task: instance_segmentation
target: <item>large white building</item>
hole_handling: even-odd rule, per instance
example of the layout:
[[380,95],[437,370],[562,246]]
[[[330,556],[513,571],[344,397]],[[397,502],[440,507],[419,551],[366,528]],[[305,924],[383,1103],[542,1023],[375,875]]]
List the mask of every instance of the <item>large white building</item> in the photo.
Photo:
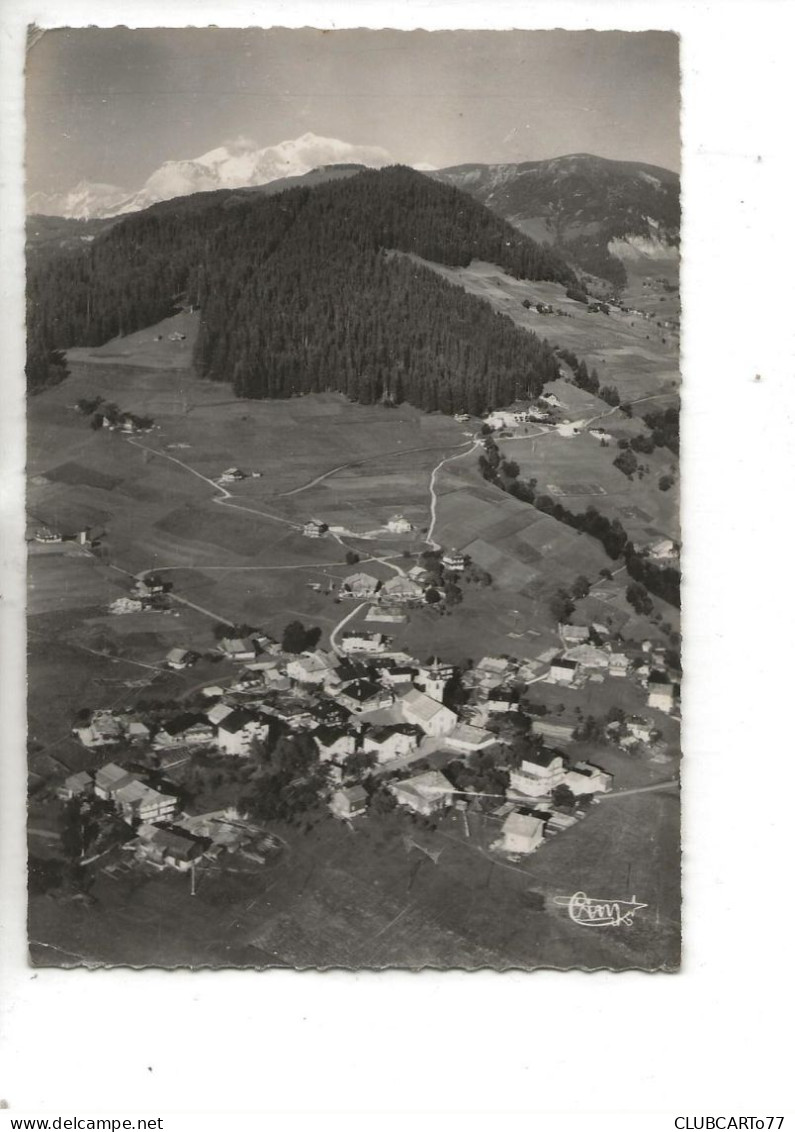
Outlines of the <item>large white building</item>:
[[566,773],[564,784],[576,795],[608,792],[612,786],[612,775],[595,765],[585,762],[580,762],[571,767]]
[[451,805],[456,789],[440,771],[432,770],[411,778],[389,784],[389,788],[399,804],[428,817]]
[[360,599],[374,596],[380,588],[381,583],[376,577],[360,571],[345,577],[342,581],[339,592],[340,597],[348,597]]
[[458,722],[455,713],[438,701],[417,689],[411,689],[399,698],[399,705],[404,718],[407,722],[420,727],[427,736],[441,737],[453,731]]
[[510,770],[510,792],[530,797],[542,797],[550,794],[553,789],[564,782],[566,775],[566,765],[562,756],[553,751],[543,750],[529,759],[523,760],[520,767]]
[[123,817],[128,823],[161,821],[171,816],[177,811],[177,798],[157,791],[134,778],[115,792],[113,800]]
[[381,601],[407,602],[412,601],[422,601],[424,592],[422,586],[407,576],[398,575],[385,583],[381,589],[380,594]]
[[159,821],[169,817],[176,812],[178,803],[177,798],[160,792],[145,784],[128,771],[116,764],[110,763],[97,770],[94,781],[94,791],[97,796],[113,803],[127,823]]
[[388,639],[384,634],[354,630],[343,633],[341,640],[341,648],[347,653],[359,652],[374,653],[384,651],[388,643]]
[[321,685],[332,676],[338,665],[336,657],[321,650],[304,653],[288,662],[286,669],[286,673],[290,678],[298,683]]
[[545,823],[542,819],[530,814],[512,812],[506,819],[502,827],[500,840],[493,847],[506,853],[524,855],[534,852],[543,842]]

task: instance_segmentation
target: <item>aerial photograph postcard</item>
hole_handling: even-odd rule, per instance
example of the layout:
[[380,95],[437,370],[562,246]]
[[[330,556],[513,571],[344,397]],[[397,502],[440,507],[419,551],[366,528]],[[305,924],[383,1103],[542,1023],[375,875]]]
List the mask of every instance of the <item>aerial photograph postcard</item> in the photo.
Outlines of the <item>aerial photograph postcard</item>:
[[30,30],[26,63],[27,607],[28,930],[30,962],[37,967],[677,971],[680,961],[680,242],[679,38],[667,32],[60,28]]

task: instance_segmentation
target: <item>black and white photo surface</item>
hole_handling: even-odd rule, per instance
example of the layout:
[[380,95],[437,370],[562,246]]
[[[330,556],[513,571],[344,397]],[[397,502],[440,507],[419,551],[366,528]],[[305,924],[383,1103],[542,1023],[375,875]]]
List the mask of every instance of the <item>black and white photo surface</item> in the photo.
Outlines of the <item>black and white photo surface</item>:
[[37,966],[677,970],[680,955],[679,66],[677,35],[669,32],[61,28],[37,33],[26,66],[27,202],[29,949]]

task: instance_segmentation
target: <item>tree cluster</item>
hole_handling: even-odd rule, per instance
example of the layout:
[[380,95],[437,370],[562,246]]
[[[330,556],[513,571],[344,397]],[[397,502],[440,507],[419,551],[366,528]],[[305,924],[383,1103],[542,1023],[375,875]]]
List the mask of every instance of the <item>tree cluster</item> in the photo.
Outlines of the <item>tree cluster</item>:
[[282,819],[290,821],[314,807],[327,781],[327,768],[318,763],[315,745],[307,733],[281,735],[263,761],[260,769],[250,782],[237,805],[246,816],[262,821]]
[[285,627],[282,638],[282,648],[286,653],[296,654],[316,648],[321,636],[321,630],[317,627],[306,629],[301,621],[296,620],[291,622]]
[[[548,495],[536,496],[534,480],[517,480],[505,485],[498,472],[503,458],[498,447],[490,436],[485,443],[485,451],[480,458],[481,474],[490,482],[553,518],[598,540],[610,558],[616,560],[623,556],[630,578],[642,583],[649,592],[678,607],[680,602],[680,571],[674,567],[658,565],[645,556],[638,554],[620,520],[607,518],[591,504],[581,513],[572,512]],[[572,595],[568,590],[559,589],[550,602],[553,613],[559,621],[566,622],[573,611]],[[628,447],[619,454],[636,461],[634,454]],[[588,579],[578,578],[574,584],[580,588]]]
[[574,384],[585,391],[597,396],[611,406],[617,406],[620,401],[620,396],[615,386],[601,385],[599,375],[595,368],[588,369],[587,364],[571,350],[565,347],[557,347],[556,352],[559,358],[568,364],[572,371]]
[[652,440],[657,447],[665,447],[678,456],[680,442],[679,425],[680,415],[678,407],[673,406],[662,410],[657,410],[644,415],[643,419],[647,427],[651,430]]

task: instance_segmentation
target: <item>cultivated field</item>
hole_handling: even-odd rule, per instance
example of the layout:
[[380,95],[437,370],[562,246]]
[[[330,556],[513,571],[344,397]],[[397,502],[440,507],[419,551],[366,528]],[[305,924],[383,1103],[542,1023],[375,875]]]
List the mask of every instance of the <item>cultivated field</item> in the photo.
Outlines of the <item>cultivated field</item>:
[[[156,568],[168,574],[178,596],[193,604],[179,609],[183,620],[157,618],[156,649],[152,647],[152,614],[138,634],[127,629],[141,618],[107,618],[101,631],[134,662],[147,664],[169,642],[208,648],[214,619],[256,624],[278,635],[286,621],[297,617],[322,628],[325,639],[347,610],[334,600],[349,548],[360,554],[360,566],[385,580],[423,548],[431,517],[430,474],[444,458],[457,457],[438,470],[435,541],[462,549],[493,576],[493,587],[467,586],[463,604],[444,617],[432,610],[413,611],[406,625],[391,630],[396,646],[423,654],[439,651],[456,661],[476,651],[534,655],[557,639],[547,602],[552,591],[583,573],[593,580],[609,561],[599,544],[510,497],[482,480],[465,425],[403,406],[397,409],[352,405],[333,393],[260,403],[234,400],[226,386],[195,379],[184,362],[197,323],[188,313],[98,349],[70,351],[71,378],[31,401],[28,508],[34,521],[72,532],[89,523],[105,530],[100,558],[38,555],[31,561],[32,611],[43,616],[69,609],[94,616],[129,584],[129,575]],[[660,493],[655,482],[668,457],[659,453],[646,458],[652,470],[646,480],[631,482],[611,465],[617,451],[586,434],[567,438],[529,426],[499,440],[504,453],[545,491],[577,511],[594,502],[605,514],[618,516],[632,537],[658,531],[675,535],[675,493]],[[99,395],[125,409],[155,417],[154,431],[132,438],[92,428],[73,408],[78,398]],[[598,415],[607,431],[633,433],[639,426],[568,383],[558,382],[553,390],[579,420]],[[306,539],[301,525],[312,516],[345,531],[343,538]],[[618,624],[633,625],[619,588],[601,603]],[[220,487],[213,481],[232,464],[262,475]],[[411,535],[389,535],[383,525],[398,511],[415,525]],[[482,264],[472,266],[472,278],[487,278]],[[568,326],[576,320],[556,318],[544,325]],[[186,333],[185,342],[169,342],[172,332]]]
[[[199,327],[199,314],[183,311],[154,326],[133,333],[124,337],[112,339],[99,347],[77,348],[70,351],[70,359],[98,365],[119,364],[166,370],[190,370],[192,365],[192,353]],[[185,336],[171,341],[169,335]]]
[[[492,264],[474,261],[467,267],[446,267],[425,261],[421,263],[473,294],[485,299],[498,311],[523,328],[531,330],[552,343],[569,349],[598,370],[603,384],[616,386],[623,400],[631,400],[664,394],[670,398],[679,389],[678,336],[674,331],[658,327],[655,323],[679,315],[672,297],[660,307],[659,298],[666,298],[660,285],[642,288],[643,279],[653,280],[661,271],[656,261],[643,268],[639,264],[633,277],[633,288],[624,305],[631,306],[638,299],[637,310],[643,310],[639,297],[655,312],[655,317],[644,318],[642,314],[626,314],[617,310],[609,314],[588,312],[587,306],[567,298],[563,285],[514,279]],[[526,300],[550,305],[564,314],[542,315],[532,305],[529,310],[521,305]]]
[[[606,447],[586,432],[568,439],[551,432],[532,438],[517,438],[498,443],[506,457],[519,463],[522,477],[536,479],[538,494],[548,494],[574,512],[582,512],[591,504],[610,518],[619,518],[631,539],[643,544],[653,536],[679,538],[678,490],[660,491],[658,484],[661,476],[676,467],[675,457],[666,449],[656,449],[652,454],[639,456],[639,462],[650,468],[642,480],[636,473],[632,480],[612,465],[619,451],[613,438]],[[611,431],[611,420],[600,422],[607,432]]]

